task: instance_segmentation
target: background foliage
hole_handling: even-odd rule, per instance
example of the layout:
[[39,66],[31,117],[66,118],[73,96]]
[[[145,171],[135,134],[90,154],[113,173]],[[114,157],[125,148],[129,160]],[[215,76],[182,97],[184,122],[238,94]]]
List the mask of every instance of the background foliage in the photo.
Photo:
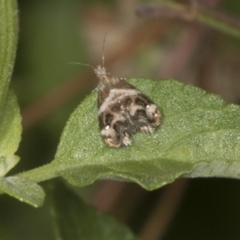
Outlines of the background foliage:
[[[229,102],[238,103],[240,98],[239,67],[239,40],[210,29],[195,22],[162,18],[152,19],[140,19],[133,13],[142,1],[112,1],[109,5],[102,1],[91,1],[63,0],[50,2],[45,0],[37,1],[19,0],[20,32],[17,57],[12,84],[22,110],[24,130],[20,147],[17,153],[22,159],[19,165],[12,170],[11,174],[43,165],[53,159],[62,130],[70,114],[79,103],[97,85],[97,79],[87,68],[68,65],[68,62],[76,61],[93,64],[100,63],[103,34],[108,33],[105,47],[106,63],[108,70],[116,76],[129,77],[146,77],[155,79],[175,77],[186,83],[199,86],[210,92],[219,94]],[[113,213],[115,217],[127,223],[144,240],[144,232],[154,217],[151,213],[156,211],[158,225],[149,232],[161,231],[156,239],[239,239],[240,235],[238,220],[240,215],[239,204],[239,181],[230,179],[194,179],[177,183],[149,193],[134,184],[110,182],[99,182],[90,187],[75,190],[86,200],[101,209]],[[49,213],[49,207],[47,203],[41,209],[35,209],[5,195],[0,195],[0,237],[4,239],[53,239],[52,223]],[[211,4],[219,9],[223,9],[230,14],[240,15],[240,3],[233,1],[205,1],[209,9]],[[155,239],[148,234],[148,239]],[[175,198],[178,203],[172,203]],[[166,220],[171,218],[171,224]],[[173,209],[173,215],[169,209]]]

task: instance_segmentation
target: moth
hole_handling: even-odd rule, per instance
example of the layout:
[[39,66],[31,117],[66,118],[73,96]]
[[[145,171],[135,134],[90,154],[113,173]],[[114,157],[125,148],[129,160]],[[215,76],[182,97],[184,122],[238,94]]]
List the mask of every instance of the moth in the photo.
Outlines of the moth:
[[102,47],[102,63],[95,68],[88,64],[73,62],[70,63],[74,64],[79,64],[93,68],[94,71],[99,80],[97,88],[98,92],[98,114],[100,133],[105,143],[111,147],[119,148],[120,147],[131,145],[131,139],[132,135],[139,131],[146,133],[153,133],[160,124],[161,114],[159,107],[149,98],[140,91],[128,83],[122,78],[118,78],[113,76],[109,73],[106,70],[104,62],[105,57],[104,54],[104,45],[106,38],[106,34],[105,34]]
[[130,145],[132,135],[139,131],[146,133],[153,133],[160,124],[161,116],[160,110],[156,104],[141,92],[128,83],[123,79],[114,77],[109,73],[106,70],[104,66],[104,54],[102,60],[102,65],[98,65],[94,70],[95,74],[99,79],[97,90],[98,90],[98,114],[100,133],[107,145],[117,148]]

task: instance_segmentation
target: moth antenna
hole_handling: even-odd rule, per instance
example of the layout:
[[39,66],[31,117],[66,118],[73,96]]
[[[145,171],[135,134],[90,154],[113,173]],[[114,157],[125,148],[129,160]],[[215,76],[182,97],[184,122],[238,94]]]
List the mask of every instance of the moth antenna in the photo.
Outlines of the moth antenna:
[[106,37],[107,33],[104,34],[102,49],[102,67],[105,67],[105,54],[104,56],[105,51],[105,47]]
[[68,64],[80,65],[90,67],[94,70],[96,69],[92,66],[92,65],[78,62],[68,62]]

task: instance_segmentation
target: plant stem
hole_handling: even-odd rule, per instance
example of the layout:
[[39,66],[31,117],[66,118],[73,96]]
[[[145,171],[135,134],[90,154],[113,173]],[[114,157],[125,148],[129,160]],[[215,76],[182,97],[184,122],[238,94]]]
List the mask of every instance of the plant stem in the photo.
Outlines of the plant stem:
[[57,177],[58,175],[56,172],[56,166],[53,164],[49,164],[42,166],[38,168],[17,174],[17,176],[29,179],[30,180],[37,183],[37,182],[41,182],[47,180]]
[[226,34],[230,36],[236,37],[240,39],[240,19],[235,18],[223,12],[218,11],[214,9],[207,8],[207,7],[196,4],[189,5],[176,3],[174,2],[161,2],[160,4],[150,5],[142,5],[137,8],[137,13],[140,17],[144,17],[163,16],[173,18],[178,18],[186,20],[196,20],[210,27]]

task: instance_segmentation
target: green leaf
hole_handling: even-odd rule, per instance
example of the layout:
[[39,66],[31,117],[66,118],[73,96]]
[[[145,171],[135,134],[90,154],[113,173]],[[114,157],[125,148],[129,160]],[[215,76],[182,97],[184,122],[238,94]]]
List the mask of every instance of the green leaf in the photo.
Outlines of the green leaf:
[[23,178],[15,176],[14,177],[10,177],[0,178],[0,190],[14,197],[35,207],[37,207],[42,206],[45,195],[43,189],[38,185],[24,178]]
[[16,1],[12,0],[0,0],[0,18],[1,22],[0,27],[0,176],[4,176],[19,160],[18,156],[14,156],[19,144],[22,129],[21,128],[21,119],[20,114],[19,107],[17,103],[15,95],[10,91],[8,89],[12,72],[15,57],[17,42],[17,12]]
[[17,43],[17,9],[15,0],[0,0],[0,23],[1,21],[0,28],[0,115],[4,105],[7,94],[13,67],[14,62],[15,58]]
[[14,156],[3,157],[2,155],[0,158],[0,177],[1,177],[5,176],[7,172],[15,166],[19,161],[20,160],[18,156],[12,155]]
[[9,89],[9,85],[14,63],[17,44],[17,33],[18,27],[17,20],[17,5],[15,0],[0,0],[0,21],[1,19],[0,28],[0,191],[15,197],[36,207],[42,205],[44,197],[44,193],[41,187],[29,180],[18,177],[10,177],[2,178],[6,173],[17,164],[20,158],[14,155],[14,154],[18,148],[19,143],[21,139],[21,134],[22,130],[21,125],[21,119],[20,112],[15,95]]
[[[37,180],[41,180],[61,175],[73,185],[82,186],[92,183],[99,178],[110,178],[134,181],[149,190],[158,188],[173,181],[178,177],[188,174],[193,177],[198,176],[219,176],[239,178],[240,174],[240,107],[232,104],[226,104],[219,96],[208,94],[199,88],[183,84],[173,80],[154,81],[145,79],[132,79],[128,81],[151,98],[160,108],[163,116],[161,125],[154,134],[148,134],[138,133],[133,136],[133,142],[131,146],[118,149],[113,149],[104,144],[100,136],[98,125],[96,104],[97,92],[95,91],[82,102],[73,113],[67,123],[62,135],[54,161],[44,167],[31,171],[28,177]],[[217,170],[213,168],[217,165]]]
[[18,163],[19,157],[14,154],[18,147],[21,137],[21,130],[22,132],[21,123],[21,118],[20,114],[19,109],[15,95],[10,91],[7,96],[0,121],[0,191],[4,192],[18,199],[36,207],[38,207],[42,205],[45,195],[41,187],[35,183],[30,181],[30,180],[19,177],[9,177],[3,178],[4,175]]
[[55,222],[57,237],[57,239],[66,240],[72,239],[77,240],[79,239],[84,240],[127,240],[136,240],[137,238],[132,234],[128,228],[118,222],[112,217],[109,214],[101,213],[92,207],[87,205],[75,194],[71,191],[66,188],[63,184],[56,184],[53,189],[52,199],[51,203],[52,203],[51,211],[53,215]]
[[0,157],[3,157],[8,158],[8,157],[13,155],[18,148],[19,143],[21,139],[21,134],[22,130],[21,123],[21,118],[18,104],[15,95],[11,92],[9,92],[6,99],[4,108],[1,115],[0,122]]

